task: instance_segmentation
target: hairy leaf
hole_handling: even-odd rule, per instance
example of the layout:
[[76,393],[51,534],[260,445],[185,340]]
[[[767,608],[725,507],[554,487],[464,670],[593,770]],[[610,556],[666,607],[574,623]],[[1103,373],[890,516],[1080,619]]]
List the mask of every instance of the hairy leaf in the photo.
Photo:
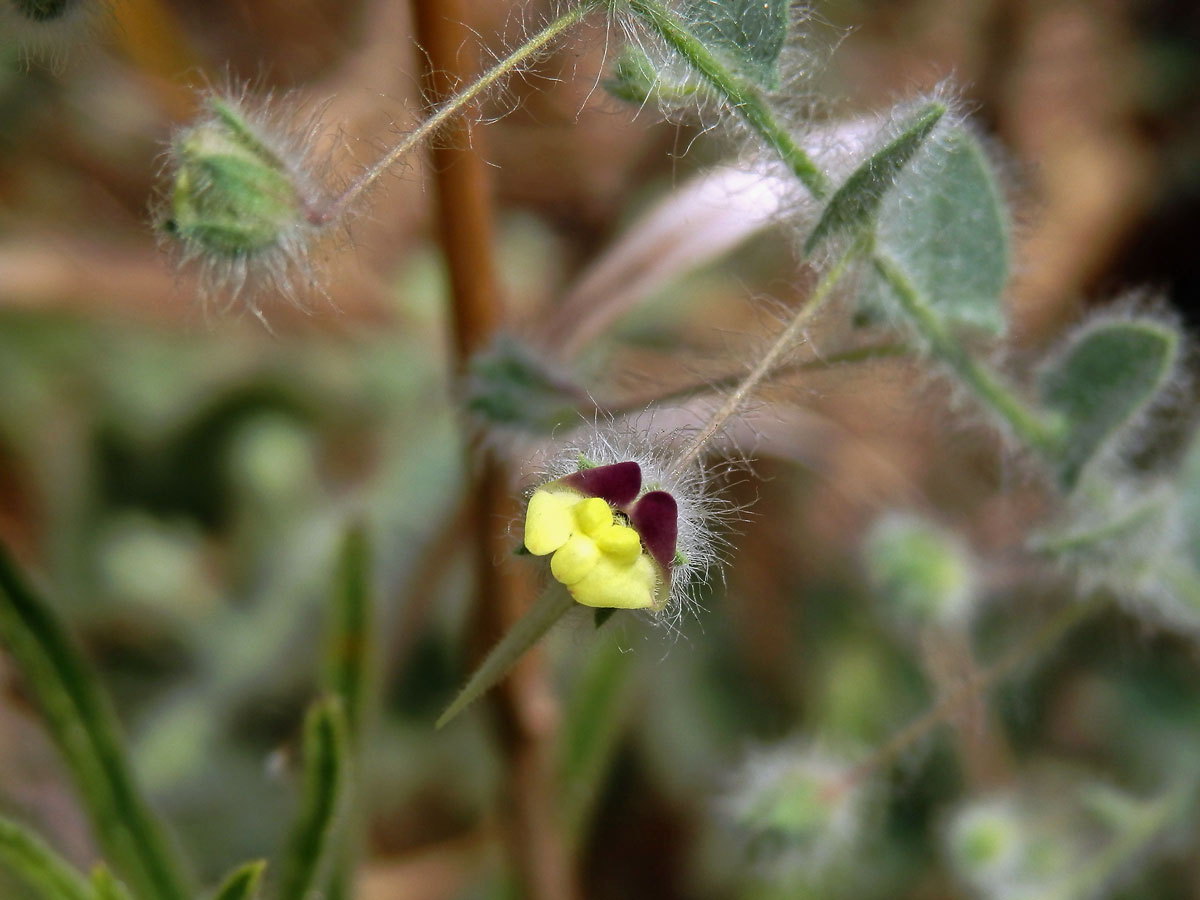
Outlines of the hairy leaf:
[[1087,329],[1070,341],[1065,350],[1043,370],[1038,381],[1042,402],[1051,410],[1061,415],[1065,421],[1066,435],[1055,463],[1060,484],[1067,489],[1073,488],[1085,466],[1102,448],[1147,407],[1169,379],[1177,356],[1179,337],[1173,329],[1155,320],[1104,321]]
[[787,38],[789,0],[686,0],[681,11],[690,31],[707,45],[712,52],[722,57],[743,76],[761,87],[771,90],[778,88],[780,83],[778,61]]
[[[932,313],[948,324],[969,326],[994,335],[1003,332],[1005,321],[1002,299],[1009,275],[1009,218],[990,165],[977,140],[963,128],[954,128],[938,140],[927,142],[882,201],[876,222],[875,245],[905,271],[915,288],[920,291]],[[877,278],[867,278],[860,299],[864,310],[885,309],[891,296],[887,285]]]
[[903,127],[899,134],[858,167],[828,201],[816,225],[805,243],[805,254],[812,254],[829,238],[839,236],[861,239],[868,235],[874,227],[877,214],[884,199],[896,186],[902,172],[925,142],[945,113],[947,108],[941,103],[935,102],[922,107]]

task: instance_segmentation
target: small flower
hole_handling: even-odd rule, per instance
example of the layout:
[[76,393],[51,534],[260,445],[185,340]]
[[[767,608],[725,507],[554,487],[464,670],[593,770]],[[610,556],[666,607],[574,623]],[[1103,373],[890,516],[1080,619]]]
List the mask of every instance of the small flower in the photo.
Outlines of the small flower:
[[565,586],[577,602],[592,607],[662,610],[668,603],[678,532],[678,506],[673,496],[662,489],[642,493],[642,468],[634,460],[607,465],[586,467],[537,489],[530,498],[525,521],[525,548],[535,556],[551,555],[550,566],[553,577]]

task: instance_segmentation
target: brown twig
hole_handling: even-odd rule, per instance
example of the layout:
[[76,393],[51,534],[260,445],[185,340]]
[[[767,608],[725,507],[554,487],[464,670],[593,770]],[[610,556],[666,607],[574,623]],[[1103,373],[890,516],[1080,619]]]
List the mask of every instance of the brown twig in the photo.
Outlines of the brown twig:
[[[530,654],[514,677],[490,696],[489,703],[506,771],[499,803],[505,842],[526,895],[537,900],[569,900],[576,895],[565,846],[555,819],[546,736],[531,713],[545,687],[539,655]],[[469,117],[459,115],[441,126],[441,143],[430,151],[436,181],[439,236],[451,278],[456,358],[460,376],[472,354],[484,345],[503,320],[493,261],[493,218],[487,169],[481,156],[472,148]],[[503,524],[517,514],[507,472],[499,459],[487,452],[476,470],[470,494],[476,542],[477,601],[468,650],[476,661],[519,617],[530,600],[528,585],[518,572],[497,563],[510,555]],[[426,53],[425,91],[434,106],[443,103],[480,72],[462,0],[416,0],[413,5],[417,38]]]

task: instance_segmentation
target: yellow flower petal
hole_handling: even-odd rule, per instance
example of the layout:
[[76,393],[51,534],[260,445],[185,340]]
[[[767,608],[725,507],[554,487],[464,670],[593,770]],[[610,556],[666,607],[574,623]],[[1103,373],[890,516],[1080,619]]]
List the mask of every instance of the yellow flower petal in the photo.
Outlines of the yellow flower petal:
[[574,599],[581,604],[593,607],[635,609],[649,608],[653,604],[657,578],[653,563],[644,555],[639,555],[632,565],[620,564],[603,555],[590,572],[581,580],[569,588]]
[[559,582],[569,586],[581,580],[593,570],[601,558],[601,554],[595,542],[585,535],[578,535],[573,536],[555,552],[551,559],[551,570],[553,575]]
[[616,562],[628,564],[633,563],[642,552],[640,539],[636,531],[628,526],[615,525],[594,538],[596,543],[602,553],[610,557]]
[[576,528],[571,509],[578,503],[580,495],[574,492],[539,489],[531,496],[526,513],[524,543],[531,554],[541,556],[553,552],[567,542]]
[[613,523],[613,513],[607,502],[600,498],[594,497],[580,501],[574,508],[574,515],[580,530],[594,537],[611,527]]

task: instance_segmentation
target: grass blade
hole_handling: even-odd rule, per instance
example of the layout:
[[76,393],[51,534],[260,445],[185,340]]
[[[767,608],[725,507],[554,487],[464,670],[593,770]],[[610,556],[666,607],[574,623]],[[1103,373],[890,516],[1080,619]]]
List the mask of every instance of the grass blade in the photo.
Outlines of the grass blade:
[[149,900],[191,900],[166,837],[134,784],[114,715],[91,670],[55,612],[28,584],[4,548],[0,545],[0,637],[11,652],[70,771],[100,843],[113,865],[121,872],[137,896]]
[[211,900],[251,900],[256,895],[266,863],[260,860],[244,864],[232,872],[221,885],[213,896]]
[[17,875],[46,900],[92,900],[92,891],[83,875],[59,856],[29,829],[11,820],[0,818],[0,863]]
[[306,717],[304,741],[304,781],[300,812],[291,834],[282,866],[280,900],[307,900],[318,893],[336,855],[335,827],[341,811],[348,781],[347,772],[346,722],[340,699],[331,697],[317,702]]

